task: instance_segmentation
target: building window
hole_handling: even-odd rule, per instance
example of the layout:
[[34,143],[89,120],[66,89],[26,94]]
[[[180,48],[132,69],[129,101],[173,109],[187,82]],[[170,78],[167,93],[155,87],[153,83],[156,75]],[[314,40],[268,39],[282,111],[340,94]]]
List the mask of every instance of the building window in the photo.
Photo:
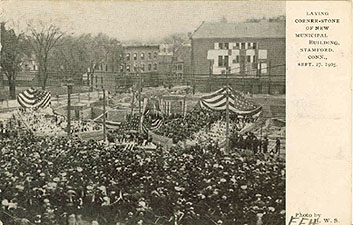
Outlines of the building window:
[[126,56],[126,60],[129,61],[130,61],[130,53],[127,53]]
[[239,49],[240,47],[240,43],[236,42],[238,43],[234,43],[236,44],[233,46],[233,49]]
[[229,56],[224,56],[224,66],[227,67],[229,66]]
[[137,53],[134,53],[133,56],[133,57],[136,62],[137,58]]
[[252,62],[256,62],[256,56],[255,55],[251,57],[253,57],[253,58]]
[[119,58],[122,60],[123,59],[123,55],[121,54],[119,54]]
[[[148,64],[148,71],[151,71],[152,69],[152,64]],[[150,53],[149,52],[149,54],[150,54]]]
[[124,72],[124,66],[122,65],[120,65],[120,72]]
[[141,64],[141,69],[144,73],[145,69],[145,64]]
[[228,67],[229,65],[229,56],[218,56],[218,66],[221,67]]
[[157,63],[154,63],[154,68],[152,69],[157,70]]
[[246,47],[246,43],[241,43],[241,48],[239,49],[245,49]]
[[144,60],[145,58],[145,54],[143,53],[141,53],[141,60]]
[[152,53],[149,52],[148,55],[148,59],[151,60],[152,58]]
[[127,72],[131,72],[130,67],[130,65],[128,65],[127,64],[126,69]]
[[218,66],[221,67],[223,66],[223,56],[218,56]]
[[157,52],[154,52],[154,59],[157,59]]
[[178,71],[179,71],[183,70],[182,65],[183,64],[179,64],[178,67]]
[[247,62],[250,63],[251,61],[251,56],[248,55],[247,58]]
[[255,42],[252,43],[252,48],[255,49],[257,48],[257,43]]
[[229,49],[229,43],[218,43],[219,50],[220,49]]
[[108,65],[105,65],[105,71],[108,71]]

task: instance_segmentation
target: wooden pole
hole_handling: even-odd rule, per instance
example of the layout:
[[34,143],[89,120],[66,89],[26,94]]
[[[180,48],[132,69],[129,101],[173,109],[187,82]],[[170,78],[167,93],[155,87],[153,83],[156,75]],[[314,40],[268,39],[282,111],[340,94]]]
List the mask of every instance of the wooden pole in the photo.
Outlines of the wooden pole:
[[268,94],[271,94],[271,61],[269,61],[267,71],[268,69],[267,73],[268,71]]
[[81,90],[82,82],[82,78],[81,76],[79,87],[78,98],[78,102],[80,102],[81,98]]
[[68,83],[68,96],[67,113],[67,133],[69,137],[71,134],[71,99],[72,85]]
[[103,88],[103,139],[105,142],[106,138],[106,96],[104,86]]
[[228,74],[228,70],[226,73],[226,151],[229,152],[229,87]]
[[139,90],[138,94],[139,93],[138,97],[139,105],[139,116],[140,120],[139,125],[139,132],[142,133],[142,117],[141,102],[142,81],[142,74],[140,72],[140,67],[138,67],[139,84],[139,87],[138,92]]
[[142,78],[140,73],[138,74],[139,78],[139,85],[138,94],[139,108],[139,114],[141,117],[141,96],[142,82]]
[[103,139],[105,142],[106,138],[106,95],[103,82],[104,82],[103,77],[102,75],[101,79],[101,83],[103,94]]
[[133,87],[132,85],[132,93],[131,108],[131,115],[133,115],[134,107],[135,92],[134,88]]

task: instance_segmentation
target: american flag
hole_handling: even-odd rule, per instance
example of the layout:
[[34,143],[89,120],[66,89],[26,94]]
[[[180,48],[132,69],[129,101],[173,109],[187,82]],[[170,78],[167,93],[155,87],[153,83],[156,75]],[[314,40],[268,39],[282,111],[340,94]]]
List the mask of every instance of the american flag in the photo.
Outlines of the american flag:
[[149,99],[143,116],[144,117],[142,125],[142,128],[145,133],[149,132],[147,131],[149,130],[153,131],[158,129],[163,125],[164,119],[163,113],[160,111],[158,103],[159,102],[154,99]]

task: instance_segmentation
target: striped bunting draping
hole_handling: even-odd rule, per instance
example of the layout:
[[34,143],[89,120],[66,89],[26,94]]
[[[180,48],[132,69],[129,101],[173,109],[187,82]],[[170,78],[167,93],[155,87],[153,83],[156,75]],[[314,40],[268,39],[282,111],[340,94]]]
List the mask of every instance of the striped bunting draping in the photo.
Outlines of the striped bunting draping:
[[[228,88],[229,102],[229,107],[230,111],[240,115],[247,116],[252,116],[260,114],[262,110],[262,107],[255,104],[248,100],[240,92],[236,91],[235,92],[232,88]],[[207,109],[214,110],[226,110],[226,106],[227,90],[225,87],[207,95],[201,97],[200,102],[200,106]]]
[[[116,121],[112,121],[106,120],[105,124],[107,129],[118,129],[120,127],[121,123],[122,122]],[[103,125],[103,114],[100,115],[100,116],[93,120],[92,121],[101,125]],[[106,114],[108,113],[107,111]]]
[[164,121],[163,117],[156,117],[158,118],[154,118],[150,121],[152,122],[147,122],[145,119],[144,122],[142,124],[142,128],[145,133],[147,133],[150,129],[151,131],[159,129],[163,124],[163,119]]
[[20,105],[25,108],[34,108],[36,109],[41,108],[45,108],[49,106],[51,102],[51,96],[50,92],[46,91],[38,90],[33,88],[29,88],[29,89],[22,92],[17,95],[17,100]]
[[[147,99],[149,100],[145,101],[146,107],[144,107],[144,110],[142,124],[142,128],[143,132],[148,133],[149,130],[152,130],[151,131],[159,129],[163,124],[164,118],[163,113],[160,111],[158,103],[159,102],[154,99]],[[149,119],[144,119],[144,118],[148,118]]]
[[160,128],[162,126],[163,122],[163,118],[159,118],[152,120],[152,122],[150,128],[152,130],[156,130]]
[[118,129],[121,123],[122,122],[107,121],[106,120],[106,124],[105,122],[107,128],[110,129]]

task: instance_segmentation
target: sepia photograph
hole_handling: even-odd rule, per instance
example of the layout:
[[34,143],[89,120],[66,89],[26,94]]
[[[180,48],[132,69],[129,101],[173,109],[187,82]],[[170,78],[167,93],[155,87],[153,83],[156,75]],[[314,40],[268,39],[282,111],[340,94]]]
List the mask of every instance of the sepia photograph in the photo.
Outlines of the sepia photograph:
[[16,1],[0,2],[0,202],[0,224],[95,225],[284,225],[286,218],[286,1],[133,1]]

